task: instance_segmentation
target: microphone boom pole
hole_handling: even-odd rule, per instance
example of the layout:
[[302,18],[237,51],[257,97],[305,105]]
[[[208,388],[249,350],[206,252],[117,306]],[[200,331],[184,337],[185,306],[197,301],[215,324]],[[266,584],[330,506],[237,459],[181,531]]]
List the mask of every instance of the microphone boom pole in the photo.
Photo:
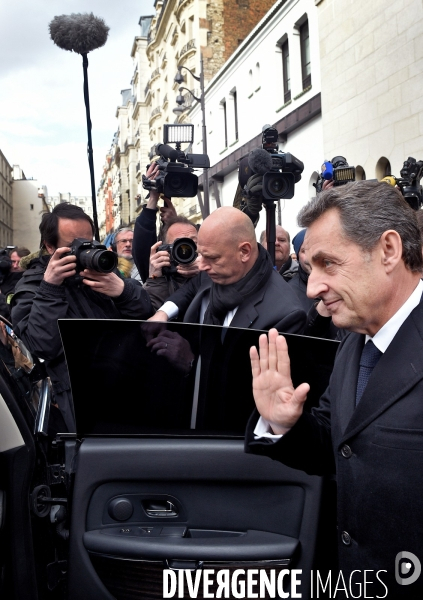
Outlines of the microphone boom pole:
[[90,174],[90,180],[92,197],[93,217],[95,232],[95,240],[100,241],[98,222],[95,185],[93,156],[92,137],[91,130],[92,132],[92,125],[90,115],[89,90],[88,83],[88,60],[87,53],[82,53],[83,62],[84,84],[84,98],[86,110],[87,132],[88,141],[87,146],[87,151]]
[[56,45],[62,49],[75,52],[81,54],[83,61],[84,85],[84,98],[86,110],[87,133],[88,137],[87,151],[89,164],[95,234],[95,239],[100,242],[96,201],[93,158],[92,137],[91,133],[92,129],[90,114],[88,79],[88,62],[87,53],[104,45],[107,40],[109,28],[105,23],[103,19],[96,17],[91,13],[72,13],[74,14],[57,16],[50,22],[49,26],[51,38]]

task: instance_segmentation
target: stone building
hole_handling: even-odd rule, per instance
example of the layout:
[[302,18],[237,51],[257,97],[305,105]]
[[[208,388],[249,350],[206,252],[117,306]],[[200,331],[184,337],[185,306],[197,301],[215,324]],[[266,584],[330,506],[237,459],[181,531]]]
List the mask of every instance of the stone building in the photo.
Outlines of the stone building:
[[[200,0],[156,0],[154,4],[155,15],[140,18],[140,35],[135,38],[131,52],[134,65],[134,73],[130,89],[122,91],[122,103],[117,110],[118,128],[116,142],[106,160],[98,192],[100,205],[105,208],[110,188],[115,188],[113,229],[133,223],[147,195],[142,186],[142,174],[154,154],[155,145],[163,141],[163,124],[175,122],[174,110],[180,84],[173,82],[179,67],[187,67],[194,75],[199,76],[201,54],[204,61],[204,76],[206,81],[210,80],[273,4],[275,0],[220,0],[210,3]],[[183,82],[185,101],[183,108],[189,108],[193,102],[189,90],[199,97],[199,84],[186,69],[182,69]],[[186,213],[194,222],[202,218],[195,199],[187,202],[175,200],[179,212]],[[118,155],[119,168],[113,170]],[[103,228],[109,233],[109,224],[104,223]],[[119,184],[113,187],[115,181]]]
[[[411,155],[418,160],[423,159],[423,44],[422,39],[423,17],[422,6],[420,0],[390,0],[370,2],[363,0],[316,0],[318,16],[320,44],[324,151],[327,159],[340,154],[347,158],[349,164],[361,167],[367,179],[379,178],[391,173],[398,176],[404,160]],[[342,14],[342,26],[338,25]]]
[[27,247],[31,252],[35,252],[39,248],[40,242],[40,237],[39,226],[43,213],[50,210],[47,201],[47,187],[41,186],[35,179],[26,179],[24,172],[19,165],[13,165],[13,183],[12,187],[13,195],[13,245]]
[[[205,90],[207,144],[211,167],[208,172],[209,182],[210,210],[222,205],[232,205],[238,182],[238,160],[262,144],[262,128],[266,123],[275,126],[279,133],[279,151],[292,153],[305,164],[301,181],[295,185],[295,194],[292,199],[280,201],[277,206],[277,220],[294,236],[297,230],[296,216],[301,207],[315,194],[314,182],[323,159],[322,128],[322,112],[320,80],[319,41],[317,21],[317,9],[314,0],[279,0],[271,8],[212,79]],[[202,114],[199,106],[195,105],[188,116],[195,127],[194,153],[200,153],[202,148]],[[261,210],[257,234],[265,227],[265,210]]]
[[12,168],[3,153],[0,150],[0,248],[13,244],[13,212],[12,189],[13,178],[12,177]]

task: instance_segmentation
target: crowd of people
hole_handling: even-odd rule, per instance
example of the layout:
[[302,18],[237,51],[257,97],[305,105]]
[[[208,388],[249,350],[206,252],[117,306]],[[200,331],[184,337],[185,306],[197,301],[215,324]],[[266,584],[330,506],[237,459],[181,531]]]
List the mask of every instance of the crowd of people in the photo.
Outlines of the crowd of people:
[[[297,221],[303,229],[291,241],[289,232],[276,225],[275,261],[268,254],[266,232],[257,237],[252,218],[235,207],[218,208],[198,227],[177,214],[170,198],[163,198],[164,205],[159,208],[160,195],[153,190],[133,229],[119,228],[109,246],[118,256],[117,268],[110,273],[78,268],[76,256],[69,251],[75,238],[93,239],[94,223],[80,208],[64,202],[42,216],[40,250],[33,254],[21,247],[10,252],[10,268],[0,285],[2,298],[13,292],[10,305],[13,328],[31,352],[44,360],[53,385],[54,398],[69,432],[75,429],[70,386],[57,321],[61,318],[138,319],[164,322],[168,320],[270,331],[251,352],[253,391],[257,409],[247,426],[246,451],[264,454],[312,474],[337,476],[340,568],[347,574],[358,568],[383,570],[394,565],[396,554],[403,549],[423,558],[423,529],[421,523],[423,488],[420,457],[423,450],[423,305],[421,215],[412,210],[398,190],[385,183],[361,181],[323,190],[301,210]],[[306,382],[293,389],[286,344],[279,331],[341,340],[330,384],[318,407],[309,412],[302,411],[310,387]],[[198,255],[189,265],[175,263],[168,248],[181,238],[187,238],[196,244]],[[401,598],[409,589],[398,584],[390,570],[384,583]],[[146,176],[154,179],[157,170],[153,163]],[[157,212],[161,212],[159,232],[156,228]]]

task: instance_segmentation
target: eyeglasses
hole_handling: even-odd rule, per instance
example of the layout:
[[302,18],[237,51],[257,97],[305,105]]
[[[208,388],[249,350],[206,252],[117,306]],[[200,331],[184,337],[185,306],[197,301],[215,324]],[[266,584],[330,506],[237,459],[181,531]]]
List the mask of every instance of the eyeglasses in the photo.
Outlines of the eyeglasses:
[[119,239],[121,240],[117,240],[116,244],[126,244],[128,243],[132,245],[133,240],[131,239]]

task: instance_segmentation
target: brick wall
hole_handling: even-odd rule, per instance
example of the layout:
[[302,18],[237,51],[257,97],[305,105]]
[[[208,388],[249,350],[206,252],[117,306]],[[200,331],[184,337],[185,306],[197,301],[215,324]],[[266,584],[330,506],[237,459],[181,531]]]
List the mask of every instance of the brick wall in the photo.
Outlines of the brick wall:
[[275,0],[223,0],[224,41],[224,60],[226,61],[239,45],[275,3]]
[[210,80],[268,11],[274,4],[276,0],[213,0],[207,6],[207,19],[200,19],[200,26],[208,30],[207,39],[208,43],[206,47],[202,47],[205,77],[206,81]]

